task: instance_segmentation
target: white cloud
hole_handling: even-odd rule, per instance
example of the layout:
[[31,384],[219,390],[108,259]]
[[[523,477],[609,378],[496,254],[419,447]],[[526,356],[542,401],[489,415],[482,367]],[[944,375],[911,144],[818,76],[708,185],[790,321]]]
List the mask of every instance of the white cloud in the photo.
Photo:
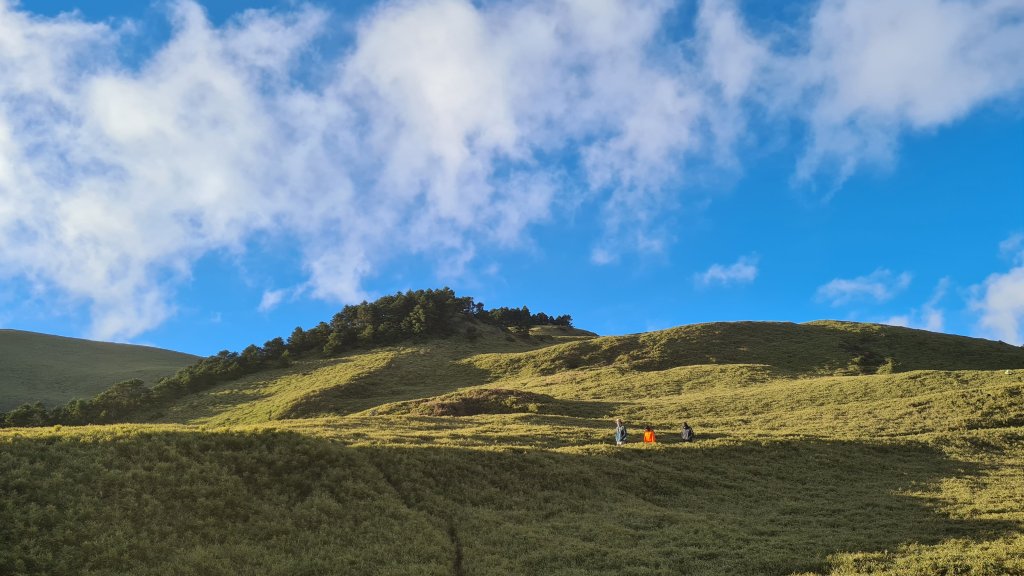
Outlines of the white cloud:
[[881,323],[888,325],[904,327],[911,327],[911,319],[909,315],[897,315],[891,317]]
[[[169,43],[136,71],[119,66],[112,53],[125,32],[66,18],[51,21],[31,18],[0,4],[0,37],[7,39],[0,53],[0,68],[11,72],[0,81],[0,123],[7,135],[0,163],[18,167],[0,185],[0,237],[4,246],[0,259],[7,274],[23,275],[40,284],[90,303],[92,337],[127,338],[160,324],[174,311],[169,286],[189,275],[192,262],[203,253],[218,249],[239,250],[252,232],[271,228],[288,203],[268,153],[282,134],[272,119],[277,105],[273,87],[261,92],[260,85],[272,83],[321,24],[323,14],[309,10],[278,19],[253,11],[220,30],[212,29],[197,6],[185,3],[175,5],[172,14],[175,31]],[[21,53],[31,53],[38,62],[23,66]]]
[[919,325],[920,328],[935,332],[941,332],[944,328],[944,312],[939,309],[930,309],[923,311],[923,324]]
[[973,287],[974,296],[970,302],[970,309],[980,314],[978,325],[981,335],[1019,345],[1024,344],[1024,235],[1014,234],[1000,244],[1001,255],[1011,260],[1014,265],[1008,272],[991,274],[982,285]]
[[[933,128],[961,117],[986,101],[1018,95],[1024,74],[1018,52],[1023,7],[1012,1],[823,2],[808,29],[795,31],[806,50],[780,49],[747,29],[735,1],[701,1],[693,38],[668,38],[665,23],[676,5],[668,0],[576,0],[476,3],[465,0],[415,0],[383,4],[360,21],[355,43],[311,72],[304,62],[332,22],[331,13],[315,8],[244,12],[220,26],[211,25],[198,5],[186,0],[170,3],[171,38],[139,62],[122,61],[123,47],[137,40],[131,27],[84,23],[79,15],[41,18],[0,0],[0,274],[89,306],[93,338],[130,338],[158,325],[175,312],[174,293],[199,258],[211,252],[243,253],[255,237],[296,242],[308,280],[292,293],[350,302],[366,297],[361,286],[387,259],[406,254],[422,254],[446,274],[457,274],[488,246],[521,247],[530,225],[559,218],[584,203],[600,208],[602,224],[591,253],[594,263],[616,262],[624,252],[659,252],[673,240],[666,220],[681,204],[687,182],[701,165],[738,166],[735,151],[752,112],[763,106],[786,123],[794,116],[810,123],[812,140],[798,173],[809,178],[841,157],[845,174],[863,162],[889,158],[900,131]],[[753,264],[741,262],[706,272],[710,281],[741,281]]]
[[704,272],[695,275],[695,280],[699,286],[708,286],[716,283],[724,285],[753,282],[757,276],[758,270],[756,257],[740,257],[735,263],[730,265],[714,264]]
[[616,260],[615,255],[606,249],[599,247],[594,247],[591,252],[591,262],[598,265],[604,265],[612,263]]
[[869,275],[857,277],[852,279],[834,279],[817,289],[817,298],[822,301],[828,301],[833,306],[841,306],[857,300],[871,299],[877,302],[886,302],[896,294],[907,288],[911,282],[912,277],[907,271],[895,276],[889,269],[878,269]]
[[1024,323],[1024,267],[1016,267],[1003,274],[993,274],[988,277],[981,288],[982,292],[981,296],[972,302],[972,309],[980,313],[979,327],[984,335],[1015,344],[1024,344],[1024,335],[1021,328]]
[[1004,257],[1011,259],[1015,264],[1024,265],[1024,233],[1014,233],[1005,240],[1001,242],[999,246],[1000,254]]
[[815,12],[811,25],[808,51],[789,60],[786,73],[810,102],[806,118],[810,127],[810,146],[796,173],[801,178],[808,179],[824,168],[834,169],[841,182],[863,163],[886,166],[893,161],[901,132],[931,130],[962,118],[979,106],[995,99],[1019,97],[1024,81],[1024,59],[1020,58],[1024,28],[1024,4],[1017,0],[983,0],[970,2],[957,0],[825,0]]
[[947,276],[939,281],[930,298],[919,309],[915,308],[907,314],[894,316],[882,322],[886,324],[922,329],[935,332],[943,332],[945,325],[945,312],[940,306],[940,302],[944,299],[950,284],[950,280]]
[[199,257],[211,251],[243,252],[252,236],[293,236],[299,241],[309,279],[299,290],[313,297],[352,301],[364,297],[360,284],[385,259],[403,253],[426,253],[448,274],[457,274],[475,256],[479,242],[515,247],[530,224],[549,219],[558,193],[571,187],[553,166],[538,165],[538,153],[578,154],[593,199],[607,198],[609,255],[631,248],[654,249],[663,241],[635,228],[655,219],[662,186],[675,177],[680,156],[700,148],[699,126],[707,108],[698,84],[681,74],[682,61],[660,57],[654,46],[668,3],[627,1],[535,3],[478,7],[464,0],[428,0],[385,5],[361,23],[355,45],[313,82],[298,82],[301,57],[325,26],[329,15],[312,7],[290,12],[247,11],[219,28],[211,25],[198,5],[184,0],[171,5],[173,32],[167,43],[135,67],[118,61],[117,46],[133,40],[126,31],[85,23],[72,16],[48,21],[2,4],[0,67],[8,72],[0,82],[0,222],[4,274],[29,279],[90,304],[94,338],[128,338],[156,326],[174,312],[173,291]]
[[261,312],[269,312],[278,306],[288,294],[288,290],[266,290],[263,294],[258,309]]

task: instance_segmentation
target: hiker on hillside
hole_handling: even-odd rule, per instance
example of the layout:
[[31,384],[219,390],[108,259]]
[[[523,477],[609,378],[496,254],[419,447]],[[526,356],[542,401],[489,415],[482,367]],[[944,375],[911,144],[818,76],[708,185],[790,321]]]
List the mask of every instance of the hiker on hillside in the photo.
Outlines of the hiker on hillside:
[[614,435],[615,441],[617,446],[621,446],[626,440],[627,432],[627,428],[623,423],[621,419],[617,418],[615,421],[616,426]]
[[643,438],[644,443],[655,443],[656,439],[655,434],[651,426],[646,426]]
[[682,441],[686,442],[690,442],[694,440],[694,433],[693,429],[689,426],[687,422],[684,422],[683,424],[681,433]]

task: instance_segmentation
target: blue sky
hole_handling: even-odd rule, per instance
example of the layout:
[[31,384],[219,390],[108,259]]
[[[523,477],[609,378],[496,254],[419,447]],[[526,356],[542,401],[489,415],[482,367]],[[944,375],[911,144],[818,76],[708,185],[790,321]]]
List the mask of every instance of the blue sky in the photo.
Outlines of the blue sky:
[[576,325],[604,334],[631,333],[705,321],[837,319],[887,323],[1023,343],[1024,330],[1024,5],[998,0],[832,0],[792,3],[775,12],[756,2],[585,0],[522,2],[439,0],[334,3],[160,1],[151,3],[0,1],[0,327],[147,344],[200,354],[242,348],[330,318],[342,305],[408,289],[448,286],[487,304],[573,315]]

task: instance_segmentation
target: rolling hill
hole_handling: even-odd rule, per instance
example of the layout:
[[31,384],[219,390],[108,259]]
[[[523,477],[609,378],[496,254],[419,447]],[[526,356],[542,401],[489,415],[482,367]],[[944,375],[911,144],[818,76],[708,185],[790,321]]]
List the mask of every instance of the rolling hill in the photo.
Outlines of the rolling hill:
[[151,347],[101,342],[6,329],[0,329],[0,411],[8,410],[22,404],[40,401],[47,405],[62,404],[76,398],[87,398],[96,395],[117,381],[136,378],[148,381],[173,374],[179,369],[196,361],[196,356]]
[[[565,327],[537,327],[523,334],[467,320],[473,330],[326,356],[313,354],[176,398],[139,412],[135,422],[101,426],[0,429],[0,542],[0,573],[176,574],[591,574],[609,571],[637,575],[702,574],[1024,574],[1024,350],[1002,343],[886,326],[838,322],[701,324],[636,335],[603,338]],[[626,419],[632,440],[620,448],[610,441],[613,417]],[[697,441],[685,444],[677,434],[683,420],[697,429]],[[660,435],[654,446],[636,442],[647,424]]]

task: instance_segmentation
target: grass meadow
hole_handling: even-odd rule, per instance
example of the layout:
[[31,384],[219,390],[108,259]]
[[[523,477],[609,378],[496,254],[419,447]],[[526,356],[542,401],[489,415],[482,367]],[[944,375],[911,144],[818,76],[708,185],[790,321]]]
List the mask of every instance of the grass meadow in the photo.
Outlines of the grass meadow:
[[[197,574],[436,574],[440,575],[575,574],[842,575],[1024,574],[1024,352],[1005,345],[899,329],[834,323],[701,325],[615,339],[540,333],[528,338],[489,332],[471,341],[459,337],[326,358],[302,359],[289,368],[255,374],[182,399],[135,424],[0,430],[0,574]],[[616,448],[611,438],[613,417],[625,418],[633,441]],[[697,430],[697,442],[683,443],[677,435],[684,419]],[[656,445],[637,443],[645,424],[660,434]]]
[[150,347],[99,342],[12,330],[0,329],[0,413],[26,403],[42,402],[48,406],[62,405],[76,398],[86,399],[100,393],[116,382],[136,378],[149,382],[171,374],[197,360],[196,356]]

